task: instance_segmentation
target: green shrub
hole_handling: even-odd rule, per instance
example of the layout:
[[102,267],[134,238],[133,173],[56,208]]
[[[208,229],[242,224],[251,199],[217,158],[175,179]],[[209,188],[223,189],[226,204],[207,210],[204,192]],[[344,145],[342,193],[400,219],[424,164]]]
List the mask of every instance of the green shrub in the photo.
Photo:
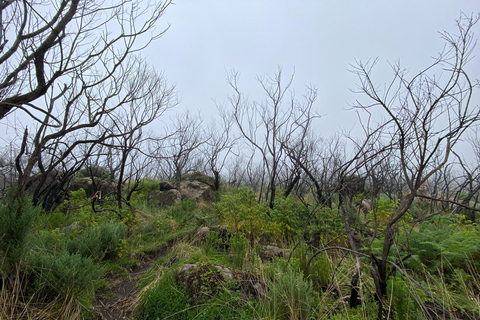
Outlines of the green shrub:
[[268,207],[264,204],[259,204],[254,193],[251,189],[245,187],[240,189],[235,193],[223,195],[222,199],[217,205],[217,207],[221,213],[228,230],[232,234],[239,232],[244,234],[249,239],[251,247],[253,247],[258,236],[272,232],[273,228],[272,222],[266,213]]
[[160,282],[153,288],[148,290],[143,294],[138,307],[137,308],[137,316],[139,320],[143,319],[147,320],[154,319],[164,319],[166,318],[182,320],[183,319],[187,320],[191,319],[189,311],[190,305],[190,299],[187,293],[181,288],[175,285],[167,284]]
[[89,226],[95,223],[92,209],[90,205],[92,199],[88,199],[85,190],[81,188],[81,189],[75,191],[71,191],[67,200],[63,201],[56,209],[57,212],[61,212],[65,214],[65,216],[71,216],[75,221],[79,221],[82,226]]
[[175,271],[173,267],[164,272],[162,277],[152,286],[142,294],[138,305],[136,311],[138,319],[143,319],[147,320],[154,319],[163,319],[171,316],[171,319],[189,319],[188,311],[191,305],[191,300],[187,292],[175,283]]
[[473,261],[476,268],[480,268],[480,231],[474,230],[476,231],[462,231],[454,233],[440,243],[444,249],[443,254],[446,260],[451,264],[453,268],[462,268],[466,270],[468,266],[468,261]]
[[141,179],[139,187],[137,192],[136,190],[132,196],[132,202],[136,204],[137,205],[146,204],[148,201],[148,197],[151,192],[159,190],[159,186],[160,182],[155,180],[146,178],[147,179]]
[[375,209],[370,211],[366,215],[366,224],[372,226],[376,223],[379,229],[379,230],[383,231],[384,228],[390,220],[394,215],[397,207],[398,207],[399,203],[397,200],[391,200],[387,198],[380,198],[375,200]]
[[[192,280],[190,284],[187,284],[188,292],[179,286],[175,284],[175,278],[173,269],[168,270],[158,282],[155,286],[145,292],[142,296],[136,311],[138,319],[186,319],[207,320],[216,319],[220,320],[241,319],[255,319],[255,303],[251,301],[246,301],[239,290],[235,290],[235,284],[230,284],[220,285],[213,273],[217,272],[212,265],[206,264],[199,267],[189,279]],[[192,294],[196,299],[191,299]]]
[[221,320],[242,319],[251,320],[255,318],[255,311],[256,303],[252,301],[245,301],[240,291],[231,291],[225,288],[214,297],[201,305],[194,308],[190,311],[190,319],[203,320]]
[[90,258],[85,258],[79,255],[71,255],[67,251],[63,250],[53,253],[48,251],[41,250],[31,253],[27,256],[26,265],[27,272],[33,275],[33,282],[36,296],[47,302],[60,298],[65,302],[72,298],[81,304],[85,304],[89,297],[93,294],[97,281],[99,281],[103,275],[103,269],[99,266],[94,264]]
[[61,233],[59,229],[55,229],[50,231],[44,230],[39,230],[31,234],[27,238],[27,246],[32,252],[40,251],[54,253],[58,252],[64,249],[65,241],[65,234]]
[[174,205],[175,206],[168,207],[166,211],[167,215],[171,217],[177,221],[181,226],[192,224],[192,222],[196,222],[195,216],[196,206],[196,202],[185,199],[180,202]]
[[337,208],[332,209],[327,207],[319,209],[307,230],[308,232],[307,236],[313,236],[314,234],[318,234],[320,238],[319,241],[322,245],[318,244],[320,247],[327,244],[333,245],[346,243],[346,237],[344,234],[344,224],[343,219]]
[[202,248],[206,256],[212,255],[215,252],[220,248],[224,247],[223,241],[222,240],[219,236],[219,232],[217,231],[211,231],[206,234],[205,239],[205,240],[202,244]]
[[37,216],[37,211],[33,206],[29,197],[18,194],[17,188],[11,187],[8,191],[6,197],[1,200],[0,205],[0,270],[6,273],[10,273],[14,267],[15,264],[19,262],[24,253],[26,236],[30,231]]
[[467,261],[474,261],[477,268],[480,267],[480,231],[465,227],[458,221],[452,221],[448,216],[443,218],[439,218],[438,221],[423,223],[420,229],[416,232],[412,232],[409,241],[409,248],[414,258],[406,261],[406,265],[411,268],[415,268],[419,261],[428,267],[430,272],[435,272],[437,268],[441,267],[443,262],[447,261],[452,268],[461,268],[467,270]]
[[314,291],[311,281],[305,280],[303,274],[298,271],[300,266],[300,261],[296,259],[290,259],[291,266],[282,259],[276,259],[273,265],[275,269],[275,274],[268,282],[269,290],[261,303],[261,307],[258,311],[265,317],[269,319],[309,319],[315,315],[319,301],[319,297],[318,293]]
[[313,282],[315,286],[314,286],[318,291],[322,287],[327,286],[329,282],[330,276],[331,267],[330,262],[328,255],[324,252],[314,258],[305,272],[305,276]]
[[112,255],[120,244],[122,239],[127,235],[127,226],[117,222],[112,221],[84,230],[81,234],[67,242],[67,248],[70,253],[82,255],[80,256],[91,258],[95,261],[99,261]]
[[273,222],[276,235],[280,236],[285,241],[289,243],[301,232],[301,228],[308,214],[308,209],[302,204],[297,201],[291,196],[287,197],[276,197],[274,207],[270,212]]
[[[312,255],[315,251],[311,252],[307,244],[303,240],[297,247],[293,255],[295,258],[299,259],[300,263],[300,271],[304,272],[305,277],[310,280],[311,280],[314,286],[315,290],[320,291],[321,288],[329,283],[331,267],[329,258],[326,252],[321,253],[313,258],[311,262],[310,259]],[[310,262],[307,268],[307,263],[310,261]]]

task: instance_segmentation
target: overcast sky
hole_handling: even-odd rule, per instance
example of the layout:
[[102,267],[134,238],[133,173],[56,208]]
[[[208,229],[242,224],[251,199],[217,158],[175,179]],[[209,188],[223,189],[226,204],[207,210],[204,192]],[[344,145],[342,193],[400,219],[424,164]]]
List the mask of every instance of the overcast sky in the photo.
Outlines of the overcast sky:
[[[365,61],[370,58],[380,58],[377,68],[379,82],[386,80],[391,73],[388,62],[400,61],[403,66],[409,68],[412,74],[427,66],[444,45],[438,31],[456,31],[455,22],[463,11],[467,15],[480,12],[479,1],[442,0],[428,1],[339,1],[229,0],[179,0],[168,8],[158,28],[166,27],[167,23],[172,25],[163,37],[155,42],[142,54],[159,70],[163,71],[169,82],[176,85],[181,102],[177,110],[200,110],[207,119],[216,112],[214,100],[221,105],[232,92],[226,80],[228,71],[234,69],[240,72],[240,89],[252,99],[258,99],[259,85],[255,79],[257,75],[272,74],[281,66],[285,75],[295,74],[293,86],[297,93],[302,93],[306,85],[312,85],[318,88],[317,110],[326,116],[321,120],[321,130],[327,135],[341,127],[350,127],[355,124],[352,112],[343,111],[358,97],[349,92],[358,83],[356,76],[348,71],[355,59]],[[471,73],[475,79],[480,78],[480,49],[476,47],[477,57],[470,63]],[[476,37],[480,37],[480,25],[476,24]]]

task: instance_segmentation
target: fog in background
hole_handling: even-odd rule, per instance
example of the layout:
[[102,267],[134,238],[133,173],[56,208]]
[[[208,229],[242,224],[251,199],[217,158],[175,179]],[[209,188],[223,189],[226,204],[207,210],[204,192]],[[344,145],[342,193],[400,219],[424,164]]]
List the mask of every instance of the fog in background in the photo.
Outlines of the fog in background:
[[[252,100],[263,100],[262,92],[256,77],[267,74],[272,75],[282,66],[285,79],[294,73],[294,81],[292,88],[297,96],[301,95],[307,85],[318,88],[317,109],[324,117],[318,121],[318,133],[328,136],[341,129],[349,130],[355,126],[357,119],[354,112],[345,109],[362,96],[351,93],[358,83],[356,76],[349,71],[356,60],[366,61],[370,59],[379,58],[374,74],[376,82],[380,84],[391,79],[392,73],[389,63],[400,61],[402,66],[409,69],[412,76],[433,62],[432,57],[442,50],[444,43],[440,37],[439,31],[457,32],[455,21],[463,13],[469,15],[478,13],[478,2],[474,1],[240,1],[194,1],[182,0],[169,7],[162,20],[165,24],[161,28],[170,24],[170,28],[163,37],[147,48],[142,55],[159,70],[163,70],[169,81],[177,86],[180,103],[174,111],[199,110],[206,120],[216,115],[216,105],[225,104],[228,95],[232,93],[227,81],[227,73],[233,69],[240,73],[240,89]],[[477,45],[475,58],[470,65],[470,76],[475,79],[480,78],[479,49]],[[480,24],[476,24],[475,35],[480,36]]]

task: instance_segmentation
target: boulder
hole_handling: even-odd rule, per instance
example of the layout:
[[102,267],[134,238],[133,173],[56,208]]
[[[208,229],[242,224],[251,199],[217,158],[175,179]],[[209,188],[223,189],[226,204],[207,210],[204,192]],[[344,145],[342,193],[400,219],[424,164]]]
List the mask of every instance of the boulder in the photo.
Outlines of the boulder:
[[[193,302],[196,303],[200,301],[206,301],[218,293],[220,288],[221,284],[225,279],[222,273],[217,268],[210,264],[202,264],[198,265],[192,264],[187,264],[178,268],[175,276],[178,284],[183,286]],[[222,271],[225,268],[221,267]]]
[[213,190],[209,185],[199,181],[183,180],[178,184],[178,189],[181,195],[182,200],[185,199],[198,202],[201,201],[214,201],[214,194]]
[[75,178],[72,182],[70,186],[70,191],[76,191],[80,189],[84,189],[87,195],[92,193],[93,191],[93,184],[91,178],[81,177],[79,178]]
[[215,269],[220,272],[224,280],[233,280],[234,278],[233,274],[231,270],[225,267],[219,266],[215,266]]
[[360,210],[363,214],[367,214],[370,211],[374,209],[374,202],[370,199],[362,199],[357,202],[358,205]]
[[214,192],[214,180],[210,177],[197,172],[195,173],[185,175],[182,180],[174,184],[166,181],[160,183],[160,190],[151,192],[148,198],[151,205],[158,206],[168,206],[173,205],[182,200],[189,200],[197,202],[206,201],[213,201],[215,197]]
[[111,176],[110,175],[110,171],[105,167],[93,165],[89,167],[81,169],[79,172],[79,176],[84,177],[95,177],[99,178],[106,179]]
[[206,239],[206,235],[211,231],[209,227],[203,226],[205,227],[200,227],[196,232],[194,236],[194,241],[198,243],[202,242]]
[[288,259],[289,256],[291,252],[291,249],[284,249],[273,246],[266,246],[262,251],[260,254],[261,259],[264,261],[273,261],[275,257],[279,257],[283,258]]
[[244,271],[236,271],[234,275],[235,279],[240,283],[240,288],[243,294],[248,297],[251,297],[258,300],[264,298],[266,293],[268,289],[267,284],[260,277]]
[[237,281],[243,294],[246,296],[260,299],[264,297],[267,290],[267,285],[261,278],[244,271],[234,271],[224,266],[205,264],[200,265],[194,264],[186,264],[177,268],[175,278],[178,284],[184,288],[189,294],[194,302],[204,298],[201,294],[215,294],[221,286],[222,281]]
[[215,182],[214,178],[211,177],[200,172],[195,172],[184,175],[181,180],[197,181],[210,186],[213,189],[211,190],[215,190]]
[[160,181],[159,187],[160,191],[166,191],[174,189],[176,189],[175,185],[171,183],[166,181],[162,181],[161,183]]
[[101,191],[102,197],[104,198],[109,195],[116,193],[117,184],[113,181],[98,178],[94,178],[95,180],[96,189],[94,190],[93,182],[91,178],[87,177],[76,177],[72,182],[69,188],[69,191],[76,191],[80,189],[84,189],[87,197],[92,197],[97,191]]
[[149,204],[153,206],[160,207],[172,206],[173,205],[181,201],[182,200],[182,196],[179,190],[175,189],[170,189],[172,190],[160,191],[153,191],[149,194],[148,199]]
[[192,273],[192,272],[198,268],[197,264],[186,264],[181,266],[180,266],[177,270],[175,275],[177,283],[180,285],[185,287],[187,284],[187,280]]

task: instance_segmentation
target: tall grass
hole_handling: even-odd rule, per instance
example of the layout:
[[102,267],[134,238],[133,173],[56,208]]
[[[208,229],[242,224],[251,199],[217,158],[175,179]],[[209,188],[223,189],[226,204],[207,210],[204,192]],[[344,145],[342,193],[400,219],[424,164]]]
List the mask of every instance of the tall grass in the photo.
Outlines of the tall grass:
[[24,253],[26,236],[31,230],[38,212],[33,206],[29,197],[19,193],[16,187],[11,187],[7,192],[6,197],[0,200],[0,270],[2,274],[9,274],[15,270]]

